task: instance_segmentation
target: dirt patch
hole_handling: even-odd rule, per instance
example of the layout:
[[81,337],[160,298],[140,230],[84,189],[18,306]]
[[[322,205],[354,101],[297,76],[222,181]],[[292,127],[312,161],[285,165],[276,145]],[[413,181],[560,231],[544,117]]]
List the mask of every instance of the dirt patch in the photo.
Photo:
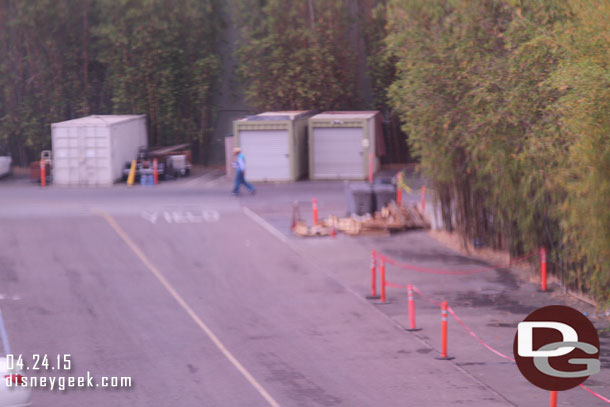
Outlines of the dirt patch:
[[[495,250],[488,248],[475,248],[469,241],[464,244],[464,240],[456,233],[450,233],[443,230],[431,230],[427,233],[433,238],[451,249],[460,253],[465,256],[470,256],[481,260],[493,265],[508,267],[512,270],[516,272],[520,280],[530,283],[539,283],[539,275],[537,262],[539,257],[535,254],[531,259],[517,263],[510,264],[511,260],[510,255],[507,250]],[[560,284],[559,279],[552,275],[549,275],[547,280],[549,284],[555,283]]]
[[538,307],[524,304],[510,297],[507,293],[485,294],[477,292],[466,292],[464,293],[459,293],[454,302],[458,305],[465,307],[479,308],[480,307],[493,307],[498,310],[520,315],[527,315],[533,311]]
[[[437,241],[455,251],[465,256],[470,256],[488,263],[492,265],[503,265],[515,272],[519,280],[523,282],[538,284],[540,282],[538,262],[538,256],[536,255],[525,261],[509,265],[511,259],[508,251],[502,250],[495,250],[488,248],[475,248],[470,242],[466,242],[456,233],[450,233],[443,230],[429,230],[428,234]],[[575,299],[597,307],[596,302],[585,294],[568,290],[567,294]],[[561,286],[561,280],[556,276],[548,274],[547,279],[549,285],[554,284]]]

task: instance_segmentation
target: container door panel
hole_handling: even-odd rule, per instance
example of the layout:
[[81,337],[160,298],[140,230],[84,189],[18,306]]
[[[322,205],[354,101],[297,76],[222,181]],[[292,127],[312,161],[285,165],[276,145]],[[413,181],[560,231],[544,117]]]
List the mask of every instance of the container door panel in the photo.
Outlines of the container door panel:
[[361,128],[357,128],[313,127],[312,151],[313,157],[313,177],[319,179],[363,179],[364,175],[364,162],[362,142],[363,133]]
[[54,182],[60,185],[68,185],[75,182],[78,178],[77,170],[78,168],[78,143],[75,133],[72,128],[66,127],[57,127],[53,129],[52,141],[53,145],[53,174]]
[[111,183],[109,172],[109,142],[106,128],[90,126],[90,127],[78,129],[83,132],[80,134],[83,146],[82,153],[83,164],[81,168],[81,176],[80,183],[84,185],[106,185]]
[[290,164],[290,147],[288,134],[288,130],[242,130],[239,134],[239,143],[246,160],[246,176],[248,180],[255,181],[287,181],[291,179]]
[[9,157],[1,156],[0,157],[0,177],[4,176],[10,172],[10,162]]

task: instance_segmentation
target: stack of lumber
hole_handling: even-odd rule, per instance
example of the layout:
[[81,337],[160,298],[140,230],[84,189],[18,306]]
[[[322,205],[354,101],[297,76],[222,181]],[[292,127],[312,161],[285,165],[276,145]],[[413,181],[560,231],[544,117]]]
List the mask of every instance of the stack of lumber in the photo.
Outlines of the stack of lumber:
[[332,235],[334,231],[344,233],[348,235],[359,236],[386,235],[393,232],[419,228],[430,228],[429,224],[421,213],[416,205],[405,205],[398,207],[393,201],[390,204],[372,215],[368,214],[363,216],[352,215],[351,217],[340,218],[332,215],[327,218],[322,220],[320,224],[309,227],[302,221],[297,222],[294,228],[294,233],[299,236],[323,236]]
[[331,228],[327,227],[323,224],[319,225],[315,225],[309,228],[306,223],[302,221],[298,221],[292,231],[297,235],[302,237],[313,236],[327,236],[331,234]]

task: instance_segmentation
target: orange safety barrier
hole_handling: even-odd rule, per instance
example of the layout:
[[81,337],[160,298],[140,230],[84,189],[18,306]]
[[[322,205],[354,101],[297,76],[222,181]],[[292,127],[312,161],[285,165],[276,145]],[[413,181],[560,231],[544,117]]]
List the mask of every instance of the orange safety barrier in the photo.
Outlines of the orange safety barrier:
[[317,198],[313,198],[312,203],[313,220],[313,224],[314,226],[318,224],[318,203]]
[[399,172],[397,175],[397,182],[396,199],[397,205],[400,207],[402,204],[402,172]]
[[154,184],[157,185],[159,180],[158,179],[158,160],[159,159],[155,158],[153,160],[153,170]]
[[407,290],[408,296],[408,300],[409,322],[409,327],[406,331],[417,331],[421,329],[417,328],[416,327],[415,306],[414,301],[414,297],[413,288],[412,284],[408,284]]
[[544,291],[543,292],[547,290],[547,269],[546,250],[543,246],[540,249],[540,258],[541,280],[541,291]]
[[453,359],[453,357],[449,357],[447,349],[448,347],[448,305],[446,300],[441,303],[441,354],[438,359],[444,360],[448,360]]
[[40,169],[41,183],[41,187],[45,187],[46,185],[46,164],[44,159],[41,159],[40,162]]
[[448,311],[447,309],[448,305],[446,301],[443,301],[441,305],[441,357],[444,358],[448,357],[447,352],[447,337],[448,331],[447,333],[448,323]]
[[[462,321],[451,307],[449,307],[446,301],[439,303],[424,293],[417,287],[411,284],[406,285],[394,283],[385,280],[385,265],[384,263],[382,275],[382,282],[383,286],[404,289],[406,288],[409,296],[409,327],[415,326],[415,312],[411,313],[411,301],[413,300],[412,293],[417,293],[421,298],[430,303],[441,308],[441,355],[436,359],[447,360],[455,359],[452,357],[448,356],[448,314],[450,313],[459,325],[484,347],[495,354],[514,363],[515,359],[497,350],[482,339]],[[610,404],[610,399],[600,394],[581,384],[579,386],[588,393],[609,404]],[[551,407],[556,407],[557,399],[557,394],[551,393]],[[384,260],[386,259],[376,252],[376,256]],[[385,293],[382,289],[383,298],[385,299]]]
[[421,202],[421,212],[423,213],[425,212],[426,196],[426,186],[424,185],[421,190],[422,195]]
[[[380,260],[381,286],[381,303],[386,303],[386,296],[385,287],[392,287],[402,289],[407,289],[409,306],[409,326],[408,330],[415,326],[415,318],[414,301],[413,292],[417,293],[421,298],[437,306],[441,306],[441,355],[436,359],[447,360],[455,359],[452,357],[448,356],[448,315],[450,312],[458,324],[483,346],[492,352],[501,357],[510,361],[515,362],[513,358],[495,349],[481,338],[474,332],[460,319],[452,308],[448,306],[446,301],[439,303],[424,293],[418,288],[411,284],[406,285],[394,283],[386,280],[385,269],[386,260],[391,264],[417,271],[433,272],[438,270],[424,270],[424,268],[411,265],[403,265],[394,261],[390,258],[387,258],[382,254],[372,250],[371,255],[372,260],[371,269],[374,274],[376,267],[376,259]],[[581,384],[578,386],[600,400],[610,404],[610,399]],[[541,266],[546,275],[546,249],[540,248]],[[551,407],[556,407],[557,403],[557,392],[551,392],[550,397]],[[531,257],[536,254],[533,252],[518,259],[514,259],[511,264]],[[374,279],[372,279],[372,290],[375,286]],[[465,272],[459,272],[455,274],[472,274]],[[491,266],[495,268],[500,266]]]
[[381,293],[380,302],[382,303],[386,303],[386,288],[385,267],[385,258],[381,257],[380,262],[381,285]]

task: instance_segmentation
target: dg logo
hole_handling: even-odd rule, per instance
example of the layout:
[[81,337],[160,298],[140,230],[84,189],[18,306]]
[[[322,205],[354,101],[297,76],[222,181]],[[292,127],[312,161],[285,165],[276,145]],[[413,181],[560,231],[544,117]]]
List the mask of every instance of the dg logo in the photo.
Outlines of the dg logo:
[[513,350],[517,366],[525,378],[533,384],[548,391],[561,391],[570,389],[581,384],[591,375],[600,372],[600,364],[599,360],[600,348],[599,338],[593,324],[580,312],[572,308],[565,306],[554,305],[541,308],[529,314],[525,320],[518,324],[518,329],[514,339]]

